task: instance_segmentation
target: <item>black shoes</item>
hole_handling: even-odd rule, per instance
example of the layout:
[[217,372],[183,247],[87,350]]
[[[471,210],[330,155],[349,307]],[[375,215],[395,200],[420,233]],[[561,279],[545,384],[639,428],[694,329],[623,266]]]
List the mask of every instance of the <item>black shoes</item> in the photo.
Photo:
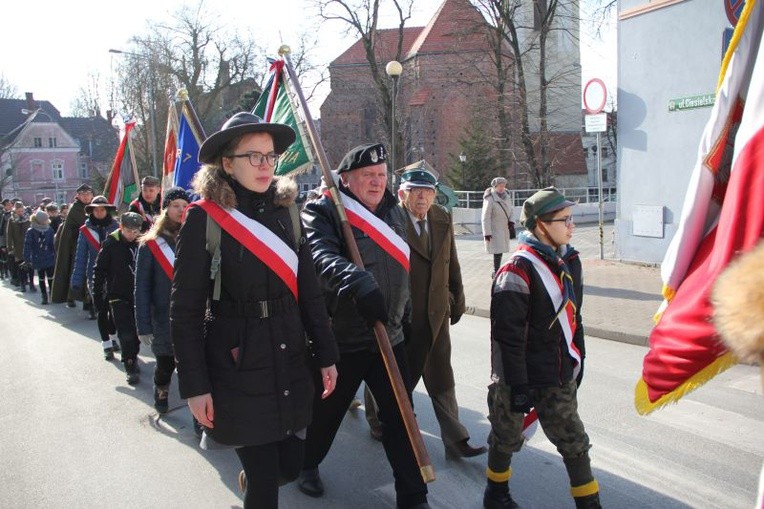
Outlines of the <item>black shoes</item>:
[[126,359],[125,364],[126,380],[129,385],[136,385],[139,380],[139,370],[137,362],[137,359]]
[[506,482],[502,483],[495,482],[488,480],[486,488],[484,493],[483,504],[484,509],[519,509],[520,507],[512,498],[509,492],[508,485]]
[[114,355],[113,350],[112,348],[107,348],[105,349],[104,350],[104,358],[106,361],[110,361],[114,359]]
[[76,303],[73,301],[68,301],[70,300],[66,301],[66,305],[67,307],[72,308],[76,307]]
[[166,414],[169,409],[169,404],[168,400],[169,396],[169,386],[165,385],[166,386],[154,386],[154,407],[156,411],[160,414]]
[[593,494],[582,497],[574,497],[575,503],[577,509],[601,509],[601,505],[599,497],[599,492]]
[[477,456],[487,452],[487,448],[483,446],[475,448],[469,445],[468,439],[464,439],[464,440],[450,444],[445,444],[445,454],[447,460],[455,460],[461,458],[468,458]]
[[302,470],[298,479],[298,487],[301,492],[312,497],[321,497],[324,493],[324,487],[320,477],[318,467]]
[[43,293],[41,301],[41,305],[47,305],[49,304],[48,297],[45,293],[44,295]]

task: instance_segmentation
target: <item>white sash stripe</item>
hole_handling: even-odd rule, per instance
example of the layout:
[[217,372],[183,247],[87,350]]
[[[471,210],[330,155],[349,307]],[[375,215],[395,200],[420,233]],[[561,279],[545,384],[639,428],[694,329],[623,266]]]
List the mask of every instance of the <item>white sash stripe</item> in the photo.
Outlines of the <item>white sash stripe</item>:
[[410,259],[410,249],[406,241],[393,230],[389,225],[373,214],[365,207],[357,201],[341,192],[339,192],[343,205],[346,209],[361,217],[375,229],[391,242],[392,245],[404,255],[406,259]]
[[263,243],[281,259],[282,259],[296,277],[298,272],[298,258],[296,252],[281,239],[261,223],[244,215],[239,211],[235,209],[231,210],[226,210],[232,217],[237,222],[250,232]]
[[[523,257],[531,262],[539,275],[553,304],[554,310],[558,310],[563,302],[563,296],[560,287],[560,283],[558,278],[544,262],[529,252],[524,250],[518,250],[513,254]],[[569,353],[576,361],[573,372],[573,376],[575,379],[580,371],[581,360],[579,352],[573,346],[573,332],[567,318],[567,309],[563,311],[558,319],[563,331],[568,348]]]
[[166,241],[166,240],[160,237],[157,237],[156,240],[158,246],[163,255],[165,256],[170,265],[174,267],[175,259],[175,254],[172,249]]

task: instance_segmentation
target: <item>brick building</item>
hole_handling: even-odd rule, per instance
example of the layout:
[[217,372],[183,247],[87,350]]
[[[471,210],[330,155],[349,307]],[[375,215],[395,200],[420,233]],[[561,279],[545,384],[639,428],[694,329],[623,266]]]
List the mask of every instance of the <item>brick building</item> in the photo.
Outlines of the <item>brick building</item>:
[[[402,72],[396,103],[396,112],[403,139],[402,161],[397,161],[397,168],[425,158],[440,174],[459,169],[460,140],[467,137],[468,124],[477,117],[488,133],[499,132],[497,116],[496,66],[492,61],[485,17],[467,0],[444,0],[426,27],[406,27],[403,32]],[[330,64],[331,91],[321,108],[322,138],[330,163],[335,166],[347,150],[360,143],[378,141],[389,145],[390,136],[383,119],[378,89],[373,82],[363,43],[359,40]],[[586,181],[586,165],[583,155],[580,133],[580,67],[576,37],[570,37],[561,44],[557,40],[548,51],[559,51],[553,60],[553,65],[567,65],[579,70],[571,76],[578,92],[550,94],[550,101],[560,101],[550,106],[550,116],[575,111],[574,118],[550,119],[550,128],[566,139],[552,140],[552,161],[566,161],[562,169],[567,181]],[[394,58],[399,33],[397,29],[378,30],[375,48],[377,63],[381,67]],[[517,187],[523,187],[529,178],[522,178],[522,163],[516,161],[503,174],[516,177]],[[529,97],[534,98],[533,81],[529,76]],[[522,13],[532,18],[532,2]],[[511,104],[514,95],[512,90],[505,92]],[[531,118],[532,128],[539,123]],[[509,59],[503,64],[512,66]],[[518,140],[511,140],[518,147]]]

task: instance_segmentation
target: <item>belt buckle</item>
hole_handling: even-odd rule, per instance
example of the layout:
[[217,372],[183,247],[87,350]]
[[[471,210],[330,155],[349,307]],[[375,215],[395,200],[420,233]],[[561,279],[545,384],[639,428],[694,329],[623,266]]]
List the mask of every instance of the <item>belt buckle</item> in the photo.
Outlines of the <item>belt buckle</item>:
[[268,301],[259,301],[258,304],[259,304],[260,312],[260,318],[268,318],[269,316],[269,310]]

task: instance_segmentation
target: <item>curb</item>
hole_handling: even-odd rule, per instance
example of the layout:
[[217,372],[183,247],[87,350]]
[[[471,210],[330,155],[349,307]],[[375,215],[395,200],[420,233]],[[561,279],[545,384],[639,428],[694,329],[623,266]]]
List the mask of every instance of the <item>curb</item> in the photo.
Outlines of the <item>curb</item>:
[[[640,346],[648,346],[648,336],[592,326],[585,326],[585,335],[618,342]],[[490,318],[490,311],[482,308],[467,305],[465,314],[486,318]]]

